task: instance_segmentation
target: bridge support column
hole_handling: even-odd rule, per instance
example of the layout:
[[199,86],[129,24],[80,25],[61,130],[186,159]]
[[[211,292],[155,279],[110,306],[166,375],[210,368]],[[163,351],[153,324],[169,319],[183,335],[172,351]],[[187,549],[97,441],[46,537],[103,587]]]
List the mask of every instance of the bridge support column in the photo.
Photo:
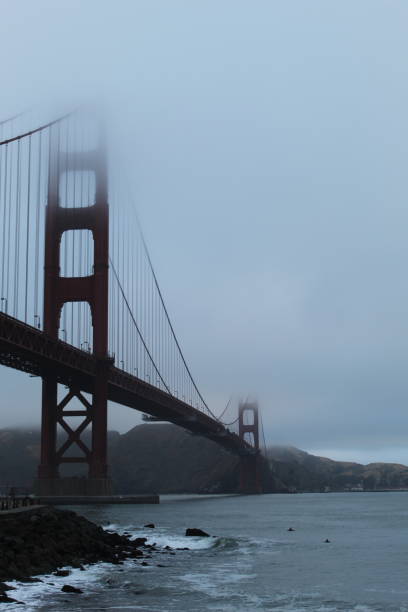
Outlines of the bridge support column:
[[240,493],[245,494],[261,494],[263,491],[262,485],[261,462],[261,457],[259,451],[257,454],[244,456],[240,457]]
[[56,378],[49,377],[43,378],[42,399],[42,415],[41,438],[41,461],[38,472],[40,479],[54,479],[58,477],[58,467],[56,455],[57,415],[55,409],[57,402],[57,382]]
[[107,397],[108,393],[107,380],[109,364],[105,361],[99,360],[97,366],[97,372],[95,380],[95,387],[93,397],[92,451],[90,465],[90,477],[96,479],[106,479],[108,476],[107,453]]
[[[112,493],[107,462],[107,423],[108,371],[113,361],[108,355],[108,279],[109,257],[109,215],[107,195],[105,157],[101,142],[95,150],[78,152],[61,150],[60,126],[52,127],[50,152],[48,198],[46,210],[44,282],[44,332],[54,339],[58,339],[61,310],[66,302],[87,302],[91,309],[93,332],[93,354],[95,358],[94,386],[91,392],[92,401],[88,401],[81,391],[81,381],[76,379],[71,381],[67,395],[59,403],[57,394],[58,380],[47,373],[43,375],[42,418],[42,440],[41,459],[35,489],[38,495],[108,495]],[[62,277],[60,273],[60,249],[62,234],[68,230],[85,230],[93,232],[94,258],[93,274],[83,277]],[[65,173],[78,173],[91,172],[95,177],[95,202],[77,207],[74,200],[71,207],[61,205],[60,190],[61,176]],[[59,465],[69,463],[84,463],[88,465],[88,478],[59,478]],[[57,448],[57,428],[58,424],[66,434],[66,440]],[[88,426],[92,427],[90,448],[81,438]],[[67,417],[82,417],[82,422],[75,430],[69,423]],[[65,409],[74,397],[82,404],[80,409]],[[74,456],[68,450],[73,447],[80,451]]]
[[240,478],[239,485],[241,494],[257,494],[262,493],[261,455],[259,448],[259,430],[258,407],[256,403],[247,403],[239,404],[239,437],[250,444],[253,448],[253,452],[240,457]]

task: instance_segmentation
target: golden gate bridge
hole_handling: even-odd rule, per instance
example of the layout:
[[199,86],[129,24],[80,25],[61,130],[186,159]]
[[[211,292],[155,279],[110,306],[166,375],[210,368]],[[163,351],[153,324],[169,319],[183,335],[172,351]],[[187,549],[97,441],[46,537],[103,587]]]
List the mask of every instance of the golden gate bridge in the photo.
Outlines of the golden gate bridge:
[[[0,364],[42,378],[41,457],[35,489],[42,496],[72,494],[72,479],[61,477],[61,467],[65,464],[87,464],[88,470],[85,488],[81,481],[81,492],[87,495],[111,495],[112,489],[107,457],[107,418],[108,400],[143,412],[154,420],[168,421],[212,440],[240,458],[240,490],[246,493],[261,493],[260,436],[263,432],[256,403],[240,403],[237,417],[228,423],[223,412],[218,418],[207,405],[192,375],[172,325],[131,199],[126,188],[123,169],[116,155],[107,155],[106,134],[94,113],[77,111],[28,130],[16,130],[19,115],[0,124]],[[91,428],[91,442],[84,441],[83,433]],[[64,431],[65,441],[61,444],[57,431]]]

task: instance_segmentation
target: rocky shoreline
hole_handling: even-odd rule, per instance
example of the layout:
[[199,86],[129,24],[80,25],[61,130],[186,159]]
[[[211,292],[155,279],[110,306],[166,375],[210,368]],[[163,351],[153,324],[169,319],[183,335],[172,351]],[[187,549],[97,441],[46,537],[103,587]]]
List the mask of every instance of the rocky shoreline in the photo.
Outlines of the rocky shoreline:
[[[151,556],[157,547],[146,543],[146,538],[131,539],[127,536],[107,531],[74,512],[46,506],[40,506],[0,513],[0,603],[7,603],[15,601],[12,597],[12,588],[5,583],[13,580],[28,582],[40,580],[32,577],[53,572],[58,576],[69,576],[69,570],[61,570],[68,567],[83,569],[85,565],[101,562],[120,564],[129,558],[147,565],[143,558]],[[65,592],[81,592],[69,585],[64,585]]]

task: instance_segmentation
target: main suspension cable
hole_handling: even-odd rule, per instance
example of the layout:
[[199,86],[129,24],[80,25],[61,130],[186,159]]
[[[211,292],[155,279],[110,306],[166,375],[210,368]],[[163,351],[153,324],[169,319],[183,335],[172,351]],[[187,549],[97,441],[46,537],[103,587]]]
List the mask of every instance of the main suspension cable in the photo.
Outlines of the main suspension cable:
[[127,309],[134,324],[138,334],[156,372],[163,384],[169,394],[172,395],[170,390],[163,378],[148,348],[131,309],[123,288],[118,275],[115,267],[110,256],[109,258],[110,264],[112,268],[115,278],[117,282],[123,299]]

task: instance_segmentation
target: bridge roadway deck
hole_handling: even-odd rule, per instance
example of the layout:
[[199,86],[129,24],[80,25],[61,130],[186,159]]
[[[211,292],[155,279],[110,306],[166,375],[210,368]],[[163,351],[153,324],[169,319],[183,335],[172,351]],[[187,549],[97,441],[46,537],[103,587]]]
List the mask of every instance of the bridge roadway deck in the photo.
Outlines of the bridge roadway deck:
[[[37,376],[51,375],[57,377],[59,382],[68,386],[75,386],[85,392],[92,392],[93,388],[97,362],[92,354],[78,349],[63,341],[53,339],[43,332],[4,313],[0,313],[0,364]],[[254,454],[254,449],[215,419],[174,396],[118,368],[110,366],[108,377],[108,398],[112,401],[148,414],[161,420],[171,422],[188,430],[193,433],[211,439],[232,453],[239,455]]]

